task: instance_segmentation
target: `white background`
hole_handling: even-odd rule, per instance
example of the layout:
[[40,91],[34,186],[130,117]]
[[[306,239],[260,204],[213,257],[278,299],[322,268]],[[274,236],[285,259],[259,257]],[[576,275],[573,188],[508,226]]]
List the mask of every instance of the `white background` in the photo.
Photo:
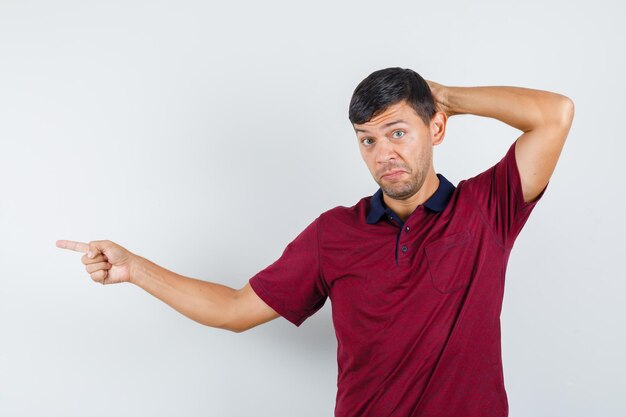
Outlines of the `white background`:
[[[103,287],[92,282],[76,253],[55,248],[55,240],[111,240],[177,273],[238,288],[279,257],[286,245],[320,213],[338,205],[350,206],[378,189],[360,156],[347,114],[350,97],[357,84],[372,71],[392,66],[407,67],[438,83],[461,86],[514,85],[560,92],[575,100],[576,114],[570,135],[547,190],[517,240],[509,261],[502,318],[503,362],[511,416],[624,416],[625,279],[624,162],[624,8],[618,1],[369,2],[298,2],[106,1],[0,1],[0,416],[332,416],[336,391],[336,344],[329,302],[298,329],[282,317],[239,335],[195,323],[130,283]],[[450,118],[445,142],[434,149],[434,168],[455,184],[495,164],[521,132],[492,119],[464,115]]]

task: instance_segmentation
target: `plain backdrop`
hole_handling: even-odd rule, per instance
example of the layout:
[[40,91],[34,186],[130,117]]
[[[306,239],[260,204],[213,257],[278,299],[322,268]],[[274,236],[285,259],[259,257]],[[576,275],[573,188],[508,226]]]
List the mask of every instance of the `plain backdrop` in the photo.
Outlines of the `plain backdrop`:
[[[602,0],[592,2],[546,1],[347,2],[57,1],[1,1],[0,17],[0,416],[332,416],[335,405],[337,365],[330,301],[298,329],[282,317],[240,334],[199,325],[132,284],[102,286],[91,281],[77,253],[55,248],[57,238],[84,241],[109,239],[177,273],[240,288],[256,273],[277,259],[287,244],[320,213],[338,205],[351,206],[378,188],[361,158],[347,112],[352,90],[372,71],[393,66],[413,69],[427,79],[453,86],[510,85],[555,91],[574,99],[575,120],[548,189],[519,236],[509,260],[502,316],[503,363],[511,417],[601,416],[614,417],[626,415],[624,391],[625,306],[624,131],[624,3]],[[434,167],[455,185],[495,164],[521,132],[492,119],[465,115],[450,117],[445,141],[434,149]]]

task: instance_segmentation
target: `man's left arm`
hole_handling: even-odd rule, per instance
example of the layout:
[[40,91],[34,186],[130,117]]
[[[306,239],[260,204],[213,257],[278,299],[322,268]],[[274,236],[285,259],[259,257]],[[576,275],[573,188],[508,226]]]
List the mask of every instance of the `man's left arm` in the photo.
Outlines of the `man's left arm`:
[[458,114],[471,114],[497,119],[524,132],[517,140],[515,154],[525,202],[533,201],[547,185],[554,170],[570,129],[574,114],[574,104],[571,99],[563,95],[546,91],[517,87],[501,86],[467,87],[449,87],[427,80],[439,110],[445,113],[447,117]]

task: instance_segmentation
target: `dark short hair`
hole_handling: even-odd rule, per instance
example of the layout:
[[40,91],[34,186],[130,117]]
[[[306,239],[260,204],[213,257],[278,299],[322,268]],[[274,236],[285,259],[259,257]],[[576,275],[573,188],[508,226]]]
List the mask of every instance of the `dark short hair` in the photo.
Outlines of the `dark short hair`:
[[349,107],[349,119],[354,124],[360,124],[365,123],[380,113],[384,112],[388,107],[405,99],[425,124],[429,123],[437,110],[429,85],[419,74],[412,70],[398,67],[392,67],[373,72],[358,84],[352,95]]

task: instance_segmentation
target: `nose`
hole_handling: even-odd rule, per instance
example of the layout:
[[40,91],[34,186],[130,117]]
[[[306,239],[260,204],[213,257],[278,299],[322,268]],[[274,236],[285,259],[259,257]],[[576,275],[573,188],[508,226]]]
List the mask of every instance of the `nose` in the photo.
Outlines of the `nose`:
[[377,162],[382,163],[387,163],[389,160],[394,159],[396,154],[394,146],[387,138],[383,138],[383,139],[379,141],[377,148]]

